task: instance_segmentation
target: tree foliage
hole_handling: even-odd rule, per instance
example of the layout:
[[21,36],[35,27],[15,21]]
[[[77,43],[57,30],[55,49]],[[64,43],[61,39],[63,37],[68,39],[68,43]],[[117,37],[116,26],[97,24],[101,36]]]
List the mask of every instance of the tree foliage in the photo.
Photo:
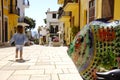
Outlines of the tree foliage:
[[39,27],[38,25],[38,33],[42,30],[40,25]]
[[35,28],[36,22],[35,20],[27,16],[25,16],[24,21],[26,23],[30,25],[28,26],[26,26],[26,30],[30,29],[28,30],[30,30],[34,28]]

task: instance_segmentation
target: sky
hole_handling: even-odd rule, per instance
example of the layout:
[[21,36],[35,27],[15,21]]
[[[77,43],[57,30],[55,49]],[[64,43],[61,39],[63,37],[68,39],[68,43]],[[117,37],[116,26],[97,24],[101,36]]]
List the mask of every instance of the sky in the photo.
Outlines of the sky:
[[29,8],[25,8],[25,16],[27,16],[34,19],[35,21],[36,19],[36,28],[35,29],[39,28],[37,27],[39,26],[43,26],[41,25],[45,26],[43,18],[44,20],[46,18],[46,14],[45,11],[46,13],[49,7],[50,9],[50,11],[58,11],[58,10],[61,5],[57,4],[57,1],[59,0],[29,0],[30,4]]

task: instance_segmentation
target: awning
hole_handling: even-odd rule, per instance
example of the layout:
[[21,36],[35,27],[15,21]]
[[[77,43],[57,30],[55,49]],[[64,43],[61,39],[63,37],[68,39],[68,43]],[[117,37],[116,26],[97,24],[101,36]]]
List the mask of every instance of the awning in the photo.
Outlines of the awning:
[[22,22],[17,24],[18,25],[22,25],[23,27],[28,26],[29,26],[29,24]]

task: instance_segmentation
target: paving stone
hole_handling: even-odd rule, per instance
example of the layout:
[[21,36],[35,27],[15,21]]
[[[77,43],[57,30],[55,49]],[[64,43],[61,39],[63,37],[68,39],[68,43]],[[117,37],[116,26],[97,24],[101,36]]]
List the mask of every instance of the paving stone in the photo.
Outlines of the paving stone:
[[31,66],[36,64],[31,62],[27,63],[28,62],[24,63],[13,63],[12,66]]
[[40,74],[44,74],[44,70],[42,69],[40,70],[18,70],[14,72],[14,75],[19,75],[17,74],[22,75],[33,75],[37,74],[35,75]]
[[16,62],[14,58],[15,58],[15,47],[2,48],[2,50],[0,47],[0,80],[82,80],[81,77],[78,72],[74,64],[70,58],[67,54],[66,50],[68,49],[65,47],[49,47],[38,45],[34,45],[32,46],[28,46],[24,47],[23,54],[24,62]]
[[34,69],[36,70],[43,69],[55,69],[55,65],[40,65],[38,66],[30,66],[29,70],[30,69]]
[[62,61],[55,61],[55,64],[67,65],[73,65],[73,63],[72,62]]
[[59,78],[61,79],[58,80],[82,80],[82,79],[79,74],[59,74]]
[[37,63],[36,61],[36,65],[50,65],[54,64],[54,61],[48,60],[43,60],[45,59],[41,60],[40,62],[40,59]]
[[63,73],[70,73],[68,69],[66,68],[62,68]]
[[57,74],[62,73],[64,72],[60,69],[45,69],[45,74],[56,74],[59,73]]
[[7,62],[9,61],[0,61],[0,63],[1,67],[3,64],[3,66],[9,63]]
[[50,80],[59,80],[59,78],[58,74],[51,74],[52,79]]
[[67,65],[63,64],[65,65],[60,64],[58,65],[57,63],[56,68],[76,68],[75,65]]
[[10,71],[4,71],[0,70],[0,80],[6,80],[12,75],[14,71],[8,70]]
[[29,80],[30,76],[26,75],[15,75],[11,76],[8,80]]
[[77,69],[75,68],[69,68],[68,71],[69,69],[69,73],[78,73]]
[[32,75],[30,79],[31,80],[51,80],[51,76],[49,75]]
[[22,65],[16,66],[17,65],[13,66],[6,66],[1,69],[4,70],[24,70],[28,69],[29,66],[20,66]]

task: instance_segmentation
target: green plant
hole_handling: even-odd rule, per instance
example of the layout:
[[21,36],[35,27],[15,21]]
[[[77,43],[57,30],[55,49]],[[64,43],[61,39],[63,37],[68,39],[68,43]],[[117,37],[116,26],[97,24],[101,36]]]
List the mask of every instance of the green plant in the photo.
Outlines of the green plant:
[[73,26],[71,29],[72,36],[75,37],[75,36],[79,31],[79,27]]
[[116,60],[116,56],[112,51],[112,49],[106,49],[108,50],[102,53],[100,53],[102,58],[101,61],[101,62],[100,66],[106,68],[104,69],[109,69],[107,70],[111,69],[111,68],[116,66],[118,64],[114,61]]

